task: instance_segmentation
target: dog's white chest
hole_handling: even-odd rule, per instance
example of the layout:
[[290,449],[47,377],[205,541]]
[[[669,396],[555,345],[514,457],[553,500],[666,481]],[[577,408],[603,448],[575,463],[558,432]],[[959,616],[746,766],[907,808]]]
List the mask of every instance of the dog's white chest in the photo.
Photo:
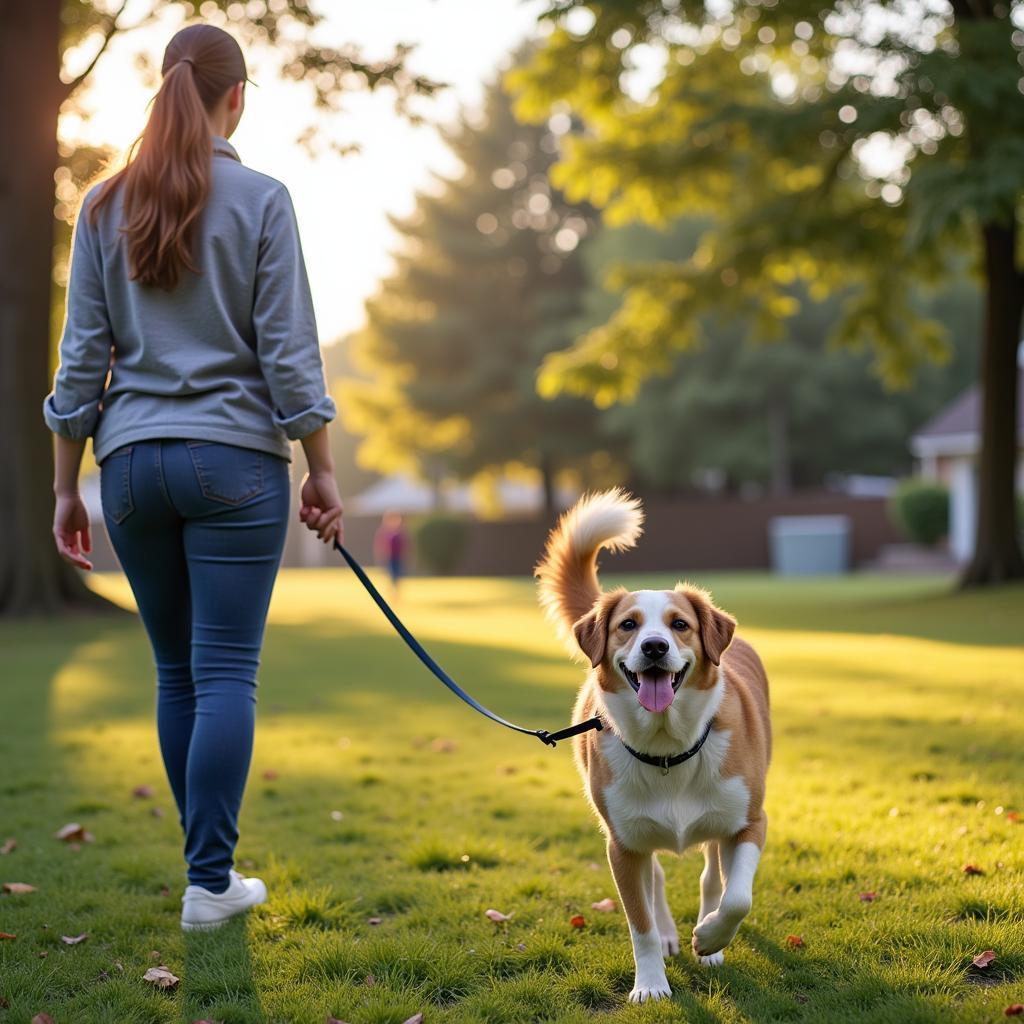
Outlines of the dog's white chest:
[[718,733],[709,738],[699,756],[664,773],[658,768],[638,762],[612,735],[602,740],[613,771],[613,780],[603,793],[611,830],[622,844],[638,852],[668,850],[678,853],[695,844],[711,839],[732,837],[748,823],[749,790],[741,777],[721,778],[720,769],[728,744],[728,734]]

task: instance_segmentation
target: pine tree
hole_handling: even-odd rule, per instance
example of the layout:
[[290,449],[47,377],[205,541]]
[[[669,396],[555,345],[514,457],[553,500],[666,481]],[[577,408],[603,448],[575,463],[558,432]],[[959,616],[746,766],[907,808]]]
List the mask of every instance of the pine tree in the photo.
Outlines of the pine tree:
[[479,119],[465,114],[446,140],[462,167],[460,175],[419,196],[414,215],[394,222],[403,237],[394,272],[367,306],[367,327],[355,341],[357,362],[373,378],[369,384],[352,383],[342,398],[352,427],[366,436],[362,457],[381,471],[406,467],[435,482],[444,474],[468,480],[520,463],[541,473],[547,510],[554,508],[554,482],[560,469],[584,467],[601,442],[594,440],[599,416],[590,404],[570,395],[549,403],[537,395],[534,377],[545,354],[570,344],[585,277],[578,244],[593,226],[588,208],[570,204],[550,185],[547,174],[558,143],[551,126],[522,125],[513,117],[509,95],[496,84],[488,89]]

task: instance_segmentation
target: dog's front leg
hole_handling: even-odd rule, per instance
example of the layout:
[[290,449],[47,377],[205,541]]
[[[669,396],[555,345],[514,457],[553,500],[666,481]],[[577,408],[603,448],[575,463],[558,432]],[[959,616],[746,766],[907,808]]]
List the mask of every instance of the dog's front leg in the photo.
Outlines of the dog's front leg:
[[694,929],[692,943],[694,953],[705,963],[720,963],[720,959],[714,957],[732,940],[752,906],[752,885],[761,852],[760,844],[745,839],[739,842],[733,839],[719,841],[719,859],[724,886],[719,906],[704,917]]
[[635,963],[635,983],[628,997],[631,1003],[666,997],[671,994],[664,967],[661,937],[655,923],[653,900],[654,879],[652,854],[627,850],[612,839],[608,844],[608,857],[621,902],[629,924]]

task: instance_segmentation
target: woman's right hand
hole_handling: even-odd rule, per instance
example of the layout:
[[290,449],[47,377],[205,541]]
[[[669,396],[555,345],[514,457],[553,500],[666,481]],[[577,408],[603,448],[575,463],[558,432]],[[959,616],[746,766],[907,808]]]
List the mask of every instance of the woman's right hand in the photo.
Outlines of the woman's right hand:
[[326,543],[330,543],[336,538],[340,544],[344,539],[343,516],[343,505],[333,472],[324,470],[307,473],[302,484],[299,517],[309,530],[316,532],[319,539]]

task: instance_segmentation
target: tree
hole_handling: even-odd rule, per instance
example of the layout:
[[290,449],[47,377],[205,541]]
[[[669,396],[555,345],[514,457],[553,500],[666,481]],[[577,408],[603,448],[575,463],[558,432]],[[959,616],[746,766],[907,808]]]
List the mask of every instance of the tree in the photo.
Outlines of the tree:
[[466,116],[448,134],[447,142],[463,167],[459,176],[420,196],[413,216],[394,222],[404,237],[394,272],[367,306],[367,328],[356,340],[357,359],[374,376],[371,383],[351,386],[342,403],[354,429],[368,436],[361,454],[380,469],[410,468],[436,483],[441,475],[478,479],[512,464],[525,464],[541,472],[547,511],[553,510],[555,475],[593,453],[598,415],[590,403],[569,395],[548,403],[537,396],[534,379],[543,356],[570,343],[585,278],[577,244],[590,228],[590,210],[567,203],[549,184],[547,174],[557,143],[549,126],[522,125],[515,120],[507,93],[496,85],[488,90],[480,120]]
[[[50,383],[50,319],[55,221],[54,172],[58,166],[57,113],[75,103],[114,37],[172,7],[192,16],[194,3],[156,0],[140,22],[124,25],[125,0],[110,14],[92,0],[3,0],[0,40],[0,90],[11,99],[3,104],[3,136],[14,158],[0,164],[0,265],[4,286],[0,299],[0,429],[7,441],[0,453],[0,518],[5,528],[0,543],[0,614],[53,613],[76,606],[97,607],[102,603],[55,553],[46,510],[50,507],[51,451],[49,436],[41,420],[41,403]],[[393,57],[378,63],[367,61],[354,46],[336,49],[315,44],[312,36],[322,18],[303,0],[240,4],[222,0],[210,0],[202,5],[204,17],[237,32],[245,43],[273,48],[281,74],[310,88],[317,109],[332,110],[345,89],[391,87],[399,108],[410,113],[414,96],[432,94],[440,85],[407,69],[408,47],[400,47]],[[94,57],[80,75],[61,77],[61,53],[80,41],[93,44]]]
[[[692,489],[698,481],[733,489],[752,486],[778,494],[796,487],[818,487],[834,474],[897,474],[910,469],[909,436],[969,383],[976,373],[973,328],[980,302],[976,287],[961,276],[947,292],[915,300],[919,314],[939,320],[949,329],[952,354],[947,362],[918,367],[910,387],[890,390],[870,370],[870,354],[821,343],[839,314],[838,298],[812,304],[797,290],[801,309],[782,324],[782,337],[771,343],[750,344],[740,325],[708,314],[700,320],[704,341],[673,355],[669,371],[646,379],[632,400],[610,406],[603,417],[605,428],[628,443],[628,460],[639,486],[667,491]],[[661,232],[640,223],[601,231],[583,253],[590,283],[577,329],[580,335],[608,321],[622,294],[601,286],[616,266],[690,258],[708,224],[683,219]]]
[[603,206],[609,219],[661,222],[681,214],[710,213],[715,221],[691,260],[635,269],[619,312],[568,351],[548,359],[540,382],[550,391],[573,390],[607,401],[635,392],[641,379],[669,368],[672,352],[691,346],[699,336],[701,314],[729,312],[762,338],[773,337],[801,305],[792,285],[801,280],[814,300],[838,295],[843,303],[833,336],[846,343],[871,346],[879,372],[895,380],[947,348],[943,325],[916,314],[910,299],[921,282],[939,285],[948,277],[951,252],[969,252],[985,284],[980,358],[983,413],[976,553],[962,583],[976,585],[1024,577],[1014,517],[1016,366],[1024,293],[1018,250],[1018,210],[1024,187],[1024,105],[1019,88],[1023,4],[996,0],[736,0],[728,5],[692,0],[560,0],[549,5],[553,27],[530,66],[513,74],[522,114],[541,119],[559,102],[583,120],[586,130],[568,140],[556,180],[571,198]]

